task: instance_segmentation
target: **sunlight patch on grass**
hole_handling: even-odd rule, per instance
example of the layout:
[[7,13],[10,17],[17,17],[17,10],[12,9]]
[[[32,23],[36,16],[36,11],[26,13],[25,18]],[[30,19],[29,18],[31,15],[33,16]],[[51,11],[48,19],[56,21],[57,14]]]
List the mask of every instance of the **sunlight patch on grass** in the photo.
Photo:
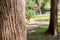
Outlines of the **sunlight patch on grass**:
[[[35,15],[34,19],[33,17],[32,19],[36,22],[48,21],[50,20],[50,14],[42,14],[40,15]],[[58,14],[58,20],[60,20],[60,14]]]

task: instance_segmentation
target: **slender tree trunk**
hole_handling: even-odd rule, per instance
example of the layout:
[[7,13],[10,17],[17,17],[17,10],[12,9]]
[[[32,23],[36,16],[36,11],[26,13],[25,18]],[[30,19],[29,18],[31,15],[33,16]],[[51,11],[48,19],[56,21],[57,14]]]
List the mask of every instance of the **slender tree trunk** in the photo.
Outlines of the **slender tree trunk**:
[[25,22],[25,0],[0,0],[0,26],[1,30],[0,33],[3,35],[0,35],[1,36],[1,40],[26,40],[26,35]]
[[39,10],[41,15],[42,13],[41,10],[42,12],[41,8],[43,0],[38,0],[39,2]]
[[57,21],[58,17],[57,15],[58,11],[58,6],[57,8],[58,4],[58,1],[56,0],[51,0],[51,11],[50,18],[50,22],[48,30],[45,32],[48,34],[50,34],[54,36],[57,36],[58,30],[58,26],[57,28],[58,24],[58,19]]

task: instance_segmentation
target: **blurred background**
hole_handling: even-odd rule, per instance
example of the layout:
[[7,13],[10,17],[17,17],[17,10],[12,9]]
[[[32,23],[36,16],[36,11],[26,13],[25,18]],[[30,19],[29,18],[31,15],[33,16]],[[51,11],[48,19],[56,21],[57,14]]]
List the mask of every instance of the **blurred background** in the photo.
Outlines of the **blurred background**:
[[[51,4],[51,0],[26,0],[26,25],[29,25],[28,27],[28,32],[27,36],[28,38],[26,39],[31,40],[60,40],[60,37],[59,39],[60,36],[57,36],[59,37],[54,38],[51,36],[47,36],[43,34],[48,28],[50,19],[50,14]],[[59,0],[58,7],[58,28],[60,31],[60,0]],[[34,24],[32,25],[29,24]]]
[[[26,19],[28,19],[26,21],[28,20],[29,22],[26,23],[29,23],[30,22],[31,23],[33,21],[33,22],[42,22],[42,21],[49,21],[50,18],[50,9],[51,7],[50,7],[51,6],[50,3],[52,2],[50,0],[26,0]],[[60,13],[60,4],[58,4],[58,19],[60,19],[60,14],[59,13]],[[59,21],[59,20],[58,21]]]

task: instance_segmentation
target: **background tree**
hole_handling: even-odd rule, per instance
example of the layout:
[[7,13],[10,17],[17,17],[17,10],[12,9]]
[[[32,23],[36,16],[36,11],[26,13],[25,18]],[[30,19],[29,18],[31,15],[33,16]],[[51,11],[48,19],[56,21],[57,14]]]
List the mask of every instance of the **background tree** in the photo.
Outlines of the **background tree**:
[[25,22],[25,0],[0,0],[0,29],[1,27],[0,33],[3,35],[0,35],[1,36],[1,40],[26,40],[26,35]]
[[[26,5],[27,3],[26,8],[28,10],[32,10],[39,13],[44,13],[44,10],[47,10],[45,9],[49,10],[50,8],[50,0],[26,0]],[[47,4],[48,4],[48,5],[47,6]],[[49,7],[48,8],[48,6],[49,6]]]
[[58,17],[57,15],[58,13],[58,1],[56,0],[51,0],[51,11],[50,18],[50,22],[48,30],[46,32],[47,34],[51,34],[52,35],[57,36],[58,30],[58,25],[57,27],[58,23],[58,19],[57,21]]

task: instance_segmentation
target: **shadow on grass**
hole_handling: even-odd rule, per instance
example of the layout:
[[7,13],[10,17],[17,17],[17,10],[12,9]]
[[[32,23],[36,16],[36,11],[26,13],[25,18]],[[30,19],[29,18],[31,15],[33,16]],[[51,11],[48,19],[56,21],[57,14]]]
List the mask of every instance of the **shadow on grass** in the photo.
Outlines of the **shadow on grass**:
[[[36,32],[27,33],[27,40],[60,40],[60,34],[56,37],[51,36],[49,35],[45,35],[44,33],[48,28],[48,26],[43,26],[45,27],[39,28],[36,30],[34,31]],[[60,23],[58,23],[58,28],[60,31]]]
[[44,32],[48,29],[46,28],[40,28],[38,29],[34,32],[29,33],[27,34],[28,36],[27,35],[28,40],[40,40],[42,36],[43,38],[44,34]]

